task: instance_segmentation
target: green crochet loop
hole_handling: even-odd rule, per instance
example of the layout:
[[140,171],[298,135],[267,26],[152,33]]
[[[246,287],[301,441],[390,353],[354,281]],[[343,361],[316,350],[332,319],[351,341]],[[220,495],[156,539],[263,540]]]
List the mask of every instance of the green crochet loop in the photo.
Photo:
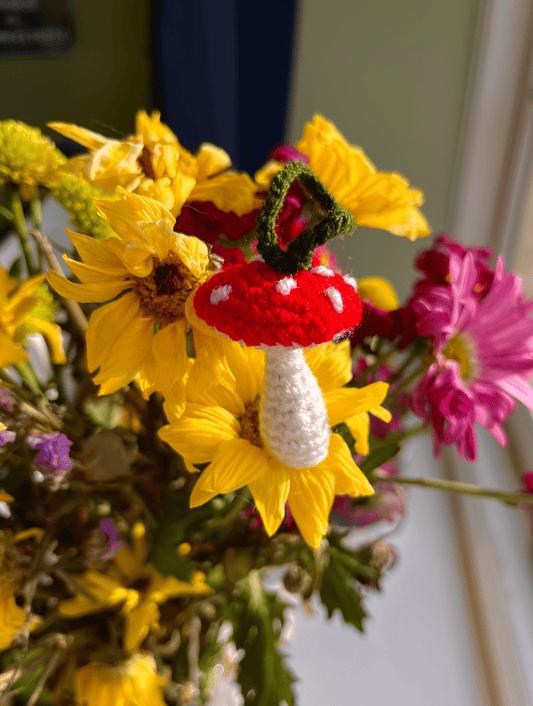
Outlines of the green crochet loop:
[[[256,220],[257,225],[258,251],[271,268],[279,273],[294,274],[301,269],[311,269],[312,265],[313,253],[317,246],[325,244],[328,240],[342,233],[349,233],[356,228],[356,219],[337,202],[324,185],[306,164],[296,161],[286,165],[284,169],[277,173],[272,182],[263,207]],[[327,215],[311,229],[305,229],[284,251],[279,244],[275,230],[276,222],[290,187],[295,180],[299,181],[304,189],[323,209]]]

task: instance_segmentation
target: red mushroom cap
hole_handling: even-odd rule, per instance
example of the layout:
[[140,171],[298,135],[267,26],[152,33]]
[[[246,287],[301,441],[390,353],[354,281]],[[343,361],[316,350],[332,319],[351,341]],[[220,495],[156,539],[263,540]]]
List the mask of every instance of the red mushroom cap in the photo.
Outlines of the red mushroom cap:
[[341,275],[321,266],[306,270],[302,269],[292,275],[275,272],[267,263],[259,261],[229,267],[216,273],[198,289],[194,297],[194,307],[197,315],[218,332],[233,340],[255,347],[306,347],[323,343],[351,330],[360,323],[362,315],[362,304],[357,292],[357,285],[354,278]]

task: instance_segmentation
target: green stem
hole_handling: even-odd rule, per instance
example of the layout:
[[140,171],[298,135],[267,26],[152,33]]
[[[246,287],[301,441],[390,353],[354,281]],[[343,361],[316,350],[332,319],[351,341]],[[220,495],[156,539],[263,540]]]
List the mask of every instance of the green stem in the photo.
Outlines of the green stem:
[[470,495],[479,497],[496,499],[508,504],[514,505],[523,504],[531,505],[533,510],[533,494],[513,493],[486,489],[474,485],[456,481],[442,480],[423,478],[407,478],[399,476],[390,479],[395,483],[414,485],[441,490],[458,494]]
[[428,367],[426,364],[416,369],[410,376],[409,376],[389,395],[387,397],[386,401],[389,403],[394,402],[401,392],[411,385],[411,383],[426,372]]
[[30,216],[33,224],[36,229],[40,228],[42,221],[41,199],[34,199],[29,202]]
[[10,222],[13,222],[13,215],[10,210],[9,210],[3,206],[0,205],[0,216],[6,220]]
[[22,381],[31,392],[36,395],[40,395],[44,394],[40,381],[31,363],[27,360],[24,362],[15,364],[14,366],[20,376]]
[[[50,268],[57,272],[60,276],[64,276],[61,266],[53,251],[50,241],[42,232],[37,229],[31,229],[31,235],[35,240],[39,250],[44,256]],[[88,322],[80,306],[77,302],[64,298],[59,295],[53,289],[53,294],[62,301],[69,314],[76,329],[81,333],[83,338],[85,338],[85,334],[88,324]]]
[[[29,208],[31,220],[33,225],[36,230],[40,229],[42,221],[42,215],[41,202],[40,198],[30,200]],[[42,255],[41,251],[38,247],[37,249],[38,265],[39,271],[42,271]]]
[[211,520],[206,527],[206,533],[210,532],[214,530],[229,529],[233,526],[234,521],[240,517],[246,508],[250,506],[251,502],[251,495],[247,488],[242,488],[233,500],[227,512],[224,516]]
[[7,383],[11,387],[10,391],[21,399],[20,404],[21,411],[42,424],[51,426],[57,430],[61,430],[65,426],[59,418],[55,415],[46,407],[41,410],[37,409],[31,402],[32,398],[31,394],[17,383],[5,370],[0,370],[0,379]]
[[398,380],[411,364],[418,356],[418,350],[413,350],[398,369],[389,379],[387,382],[391,385]]
[[157,529],[158,525],[157,519],[155,517],[144,499],[141,494],[137,492],[137,490],[130,485],[125,485],[124,488],[125,494],[129,495],[133,502],[138,504],[141,508],[149,525],[150,525],[152,529]]
[[30,400],[31,396],[25,389],[21,387],[19,383],[13,378],[4,370],[0,370],[0,379],[6,383],[13,388],[13,393],[26,400]]
[[33,262],[30,244],[28,237],[28,231],[22,203],[18,189],[11,185],[8,189],[10,204],[10,208],[13,215],[12,225],[19,240],[21,249],[25,260],[29,276],[35,275],[38,271]]
[[403,437],[402,442],[407,439],[425,432],[429,430],[429,426],[424,427],[420,426],[407,431],[403,433]]

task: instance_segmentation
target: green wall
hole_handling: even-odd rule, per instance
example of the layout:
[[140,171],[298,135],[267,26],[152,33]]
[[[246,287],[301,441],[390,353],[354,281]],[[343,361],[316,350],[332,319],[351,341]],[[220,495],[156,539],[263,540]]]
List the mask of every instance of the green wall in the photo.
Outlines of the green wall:
[[[319,111],[332,120],[351,142],[362,146],[380,171],[399,171],[426,194],[426,203],[423,210],[435,232],[451,228],[454,169],[460,146],[460,128],[466,93],[468,75],[473,53],[478,0],[326,0],[301,0],[300,43],[296,50],[297,62],[293,87],[293,103],[289,139],[298,139],[304,122]],[[336,242],[342,266],[352,269],[356,276],[379,275],[390,278],[402,297],[407,296],[413,276],[411,263],[416,251],[428,246],[430,238],[413,243],[383,231],[360,229],[353,238]]]
[[77,44],[66,53],[52,57],[0,58],[0,119],[14,118],[42,128],[47,121],[55,120],[76,123],[99,132],[111,133],[101,123],[126,134],[132,131],[135,111],[142,107],[150,108],[150,69],[148,55],[150,35],[149,0],[73,0],[71,4],[77,33]]

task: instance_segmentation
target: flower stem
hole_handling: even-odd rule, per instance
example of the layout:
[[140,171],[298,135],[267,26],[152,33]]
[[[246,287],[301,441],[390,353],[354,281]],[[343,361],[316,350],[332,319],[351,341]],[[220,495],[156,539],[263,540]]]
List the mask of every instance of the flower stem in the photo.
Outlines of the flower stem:
[[[52,245],[46,235],[37,229],[32,229],[30,233],[37,243],[39,250],[44,256],[50,268],[63,277],[64,273],[58,260],[53,251]],[[61,297],[60,298],[72,319],[73,323],[80,333],[84,336],[88,325],[87,319],[81,308],[77,302]]]
[[391,385],[397,381],[407,369],[410,365],[419,355],[419,351],[415,349],[411,352],[398,369],[394,373],[387,382]]
[[[40,229],[42,221],[42,213],[41,202],[40,198],[36,198],[31,200],[29,204],[29,208],[31,220],[34,228],[36,229]],[[39,248],[37,248],[38,263],[38,267],[41,272],[42,270],[42,250]]]
[[223,530],[231,529],[235,520],[239,518],[248,507],[253,504],[249,490],[246,487],[239,490],[229,507],[227,513],[223,516],[213,519],[207,523],[206,528],[209,532]]
[[0,379],[7,383],[14,394],[21,398],[20,405],[21,411],[42,424],[48,425],[58,430],[65,428],[63,422],[45,406],[40,410],[31,403],[32,395],[23,387],[18,384],[5,370],[0,370]]
[[22,381],[26,386],[30,392],[36,395],[43,395],[43,390],[40,381],[32,365],[29,360],[27,360],[21,363],[14,364],[14,367],[20,376]]
[[496,499],[508,504],[513,505],[525,504],[533,507],[533,494],[505,492],[496,490],[492,490],[461,482],[426,478],[407,478],[400,476],[392,478],[392,482],[396,483],[413,485],[447,491],[452,493],[470,495],[480,497]]
[[13,217],[12,222],[13,228],[19,240],[22,253],[24,257],[29,276],[35,275],[38,271],[33,262],[26,221],[19,192],[16,187],[10,186],[9,191],[10,207]]
[[395,401],[399,394],[403,391],[415,380],[422,375],[427,371],[428,366],[423,365],[418,368],[399,385],[391,394],[387,396],[387,402],[389,403]]

